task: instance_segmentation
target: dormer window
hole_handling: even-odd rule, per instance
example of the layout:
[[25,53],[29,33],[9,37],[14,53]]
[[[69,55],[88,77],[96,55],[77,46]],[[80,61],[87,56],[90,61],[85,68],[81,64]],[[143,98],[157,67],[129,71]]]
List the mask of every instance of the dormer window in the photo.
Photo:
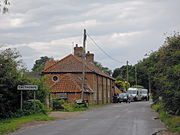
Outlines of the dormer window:
[[56,82],[59,80],[58,76],[53,76],[52,79],[55,83]]

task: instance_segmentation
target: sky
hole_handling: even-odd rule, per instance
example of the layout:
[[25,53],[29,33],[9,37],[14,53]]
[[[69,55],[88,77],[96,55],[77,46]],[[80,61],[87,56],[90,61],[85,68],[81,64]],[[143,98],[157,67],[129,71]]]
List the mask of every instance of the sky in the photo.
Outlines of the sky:
[[113,60],[103,53],[92,41],[88,36],[85,49],[95,54],[95,60],[112,70],[126,64],[127,59],[131,65],[135,64],[147,56],[144,54],[150,54],[150,52],[158,50],[163,44],[166,37],[172,35],[175,31],[180,33],[180,7],[179,9],[180,0],[49,0],[10,0],[11,4],[9,8],[9,13],[5,14],[0,14],[0,45],[2,45],[1,49],[12,48],[16,48],[20,53],[24,62],[29,70],[32,68],[36,60],[43,56],[54,57],[57,61],[74,52],[73,51],[73,45],[78,44],[81,46],[83,41],[83,29],[86,29],[89,36],[110,56],[117,61]]

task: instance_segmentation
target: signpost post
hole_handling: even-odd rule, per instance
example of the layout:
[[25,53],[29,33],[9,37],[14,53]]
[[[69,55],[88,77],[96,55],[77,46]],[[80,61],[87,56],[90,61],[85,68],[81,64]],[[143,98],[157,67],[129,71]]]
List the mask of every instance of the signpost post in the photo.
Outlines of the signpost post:
[[18,88],[16,89],[21,91],[21,99],[20,108],[22,111],[23,107],[23,102],[22,104],[23,100],[23,91],[33,91],[34,93],[34,111],[35,109],[35,91],[38,90],[38,86],[36,85],[19,85],[16,87]]

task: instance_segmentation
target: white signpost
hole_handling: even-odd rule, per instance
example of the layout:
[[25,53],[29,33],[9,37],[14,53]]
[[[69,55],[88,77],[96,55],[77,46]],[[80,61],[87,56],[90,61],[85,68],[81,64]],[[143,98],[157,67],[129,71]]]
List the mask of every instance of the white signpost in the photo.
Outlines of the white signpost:
[[17,90],[38,90],[38,86],[36,85],[18,85],[17,88]]
[[21,91],[21,100],[20,107],[21,111],[23,107],[22,101],[23,103],[23,95],[22,97],[23,91],[33,91],[34,93],[34,111],[35,109],[35,91],[38,90],[38,86],[36,85],[19,85],[16,87],[18,88],[16,89]]

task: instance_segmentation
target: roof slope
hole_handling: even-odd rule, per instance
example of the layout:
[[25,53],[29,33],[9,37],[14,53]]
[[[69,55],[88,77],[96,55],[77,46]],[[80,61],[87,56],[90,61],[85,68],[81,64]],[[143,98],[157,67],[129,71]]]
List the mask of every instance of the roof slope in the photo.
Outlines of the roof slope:
[[[82,92],[82,89],[80,85],[81,83],[78,82],[81,81],[77,79],[79,78],[75,78],[72,74],[65,74],[60,80],[51,87],[51,92]],[[90,89],[89,85],[86,84],[85,87],[84,92],[93,92],[91,88]],[[70,84],[72,85],[69,85]]]
[[119,88],[115,86],[115,94],[119,94],[123,92],[119,89]]
[[[50,61],[48,62],[51,64],[46,64],[50,66],[45,66],[45,69],[41,72],[43,73],[56,72],[67,73],[78,72],[82,72],[83,64],[82,59],[79,58],[71,54],[67,56],[59,61],[54,62],[54,63]],[[93,62],[86,62],[86,66],[85,70],[87,70],[84,72],[91,72],[96,73],[103,76],[114,80],[114,78],[101,71]]]
[[45,69],[46,69],[50,67],[56,63],[58,61],[47,61],[45,64],[44,70]]

